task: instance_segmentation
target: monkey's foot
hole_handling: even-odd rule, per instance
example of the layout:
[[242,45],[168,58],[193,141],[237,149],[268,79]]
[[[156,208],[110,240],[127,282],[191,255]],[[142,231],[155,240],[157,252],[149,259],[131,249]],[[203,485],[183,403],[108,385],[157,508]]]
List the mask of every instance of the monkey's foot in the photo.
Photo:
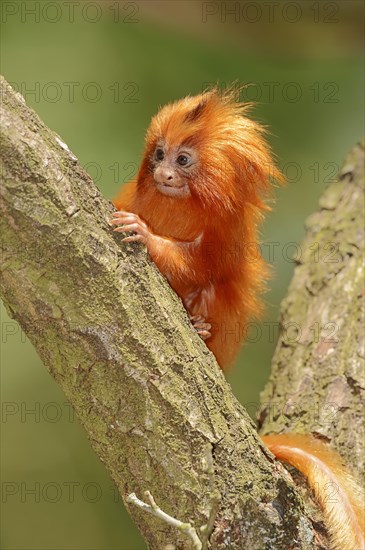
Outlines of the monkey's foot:
[[211,324],[205,322],[205,318],[201,315],[189,315],[190,320],[193,326],[198,334],[204,341],[211,337],[211,331],[210,333],[211,325]]

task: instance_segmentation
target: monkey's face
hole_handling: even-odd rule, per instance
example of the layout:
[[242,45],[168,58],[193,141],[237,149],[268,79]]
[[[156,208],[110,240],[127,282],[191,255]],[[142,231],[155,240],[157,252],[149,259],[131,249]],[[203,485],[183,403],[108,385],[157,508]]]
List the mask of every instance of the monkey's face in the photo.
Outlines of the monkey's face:
[[167,196],[175,198],[187,198],[191,195],[189,183],[197,167],[198,161],[197,153],[193,148],[185,146],[168,146],[164,141],[158,141],[150,159],[150,165],[156,187],[158,191]]

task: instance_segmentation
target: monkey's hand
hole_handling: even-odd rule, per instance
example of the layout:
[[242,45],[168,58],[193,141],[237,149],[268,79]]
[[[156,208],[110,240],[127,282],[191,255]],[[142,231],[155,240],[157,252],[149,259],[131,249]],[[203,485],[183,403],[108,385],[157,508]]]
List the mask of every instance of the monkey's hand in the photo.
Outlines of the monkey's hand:
[[111,224],[116,226],[113,231],[120,232],[131,232],[133,234],[121,239],[125,242],[140,242],[144,244],[148,247],[149,241],[155,236],[144,221],[136,214],[124,211],[117,211],[113,213]]
[[192,269],[195,254],[195,256],[200,254],[200,247],[201,235],[195,241],[189,242],[180,242],[175,239],[155,234],[143,220],[135,213],[124,211],[115,211],[110,222],[112,226],[116,226],[113,231],[132,233],[131,235],[123,238],[123,242],[140,242],[146,245],[148,253],[163,275],[164,274],[174,288],[174,281],[189,283],[200,284],[196,279],[197,270]]

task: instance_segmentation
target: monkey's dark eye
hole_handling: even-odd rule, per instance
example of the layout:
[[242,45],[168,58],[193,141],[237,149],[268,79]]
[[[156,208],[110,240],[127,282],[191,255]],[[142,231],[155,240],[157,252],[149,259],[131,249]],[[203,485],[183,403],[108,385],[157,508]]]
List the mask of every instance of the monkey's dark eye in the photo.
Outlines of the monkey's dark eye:
[[158,160],[163,160],[164,156],[164,152],[163,149],[159,148],[157,148],[155,152],[155,158]]
[[189,162],[189,158],[185,155],[179,155],[177,159],[177,163],[182,166],[186,166]]

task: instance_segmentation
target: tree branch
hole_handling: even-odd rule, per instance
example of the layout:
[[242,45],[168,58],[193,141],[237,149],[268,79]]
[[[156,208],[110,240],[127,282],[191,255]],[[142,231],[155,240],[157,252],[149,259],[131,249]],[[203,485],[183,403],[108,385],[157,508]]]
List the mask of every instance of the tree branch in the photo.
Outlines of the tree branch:
[[[198,528],[208,522],[219,493],[222,499],[211,538],[213,548],[261,550],[265,547],[288,549],[288,540],[295,541],[295,548],[316,548],[312,525],[289,477],[260,443],[252,422],[234,397],[212,355],[192,329],[180,301],[147,257],[141,245],[120,246],[120,238],[109,229],[108,222],[112,209],[62,140],[48,129],[2,78],[1,85],[2,154],[1,223],[3,237],[1,275],[2,297],[10,315],[18,321],[34,345],[48,370],[63,389],[88,433],[93,448],[109,470],[124,500],[130,492],[140,496],[149,489],[166,513]],[[170,543],[181,549],[191,548],[192,542],[186,536],[157,518],[132,506],[128,509],[152,550]],[[211,455],[212,468],[207,467],[206,453]]]

